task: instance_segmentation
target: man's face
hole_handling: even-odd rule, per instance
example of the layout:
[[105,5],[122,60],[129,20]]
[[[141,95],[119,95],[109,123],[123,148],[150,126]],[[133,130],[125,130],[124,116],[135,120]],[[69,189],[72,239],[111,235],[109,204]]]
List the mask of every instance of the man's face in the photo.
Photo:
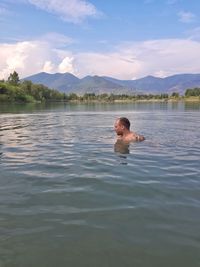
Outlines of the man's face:
[[124,126],[121,124],[119,119],[117,119],[114,125],[114,129],[117,135],[122,135],[124,130]]

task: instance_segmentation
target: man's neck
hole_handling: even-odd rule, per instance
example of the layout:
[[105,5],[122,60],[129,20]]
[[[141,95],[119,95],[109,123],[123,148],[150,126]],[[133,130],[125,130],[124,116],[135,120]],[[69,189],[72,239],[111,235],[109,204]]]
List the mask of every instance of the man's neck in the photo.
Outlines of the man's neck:
[[125,130],[124,132],[118,135],[118,139],[124,139],[132,132],[129,130]]
[[125,132],[122,133],[122,137],[125,137],[129,135],[130,134],[130,130],[127,129],[123,131]]

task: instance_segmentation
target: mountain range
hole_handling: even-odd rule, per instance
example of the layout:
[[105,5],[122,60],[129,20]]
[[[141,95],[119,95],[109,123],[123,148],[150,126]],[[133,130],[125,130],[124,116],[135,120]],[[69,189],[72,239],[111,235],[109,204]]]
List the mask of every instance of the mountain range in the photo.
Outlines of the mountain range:
[[200,74],[179,74],[171,76],[164,78],[160,78],[152,76],[146,76],[146,77],[134,80],[121,80],[110,77],[102,76],[87,76],[81,79],[77,77],[70,73],[59,73],[51,74],[43,72],[25,78],[22,80],[29,80],[33,82],[33,83],[42,84],[52,89],[55,89],[68,94],[71,93],[75,93],[79,94],[90,93],[100,94],[104,93],[125,94],[156,94],[177,92],[183,95],[186,89],[191,88],[200,87]]

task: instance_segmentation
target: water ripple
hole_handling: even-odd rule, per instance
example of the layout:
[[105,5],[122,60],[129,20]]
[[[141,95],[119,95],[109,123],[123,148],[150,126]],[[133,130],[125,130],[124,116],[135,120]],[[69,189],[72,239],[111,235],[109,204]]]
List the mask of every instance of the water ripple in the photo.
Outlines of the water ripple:
[[[117,248],[130,260],[134,254],[134,248],[140,248],[139,252],[146,251],[155,256],[167,254],[171,260],[177,247],[181,250],[181,257],[185,256],[190,246],[192,256],[199,250],[199,222],[200,218],[199,211],[200,170],[199,166],[200,152],[200,134],[197,126],[200,122],[199,112],[164,110],[133,111],[130,105],[128,110],[113,110],[105,112],[100,110],[72,111],[67,109],[21,114],[6,114],[0,116],[0,210],[1,214],[0,223],[0,239],[5,250],[0,250],[4,258],[16,258],[18,254],[8,254],[21,244],[22,254],[36,257],[34,250],[39,255],[38,246],[45,255],[43,248],[50,248],[57,253],[64,247],[72,248],[73,254],[79,246],[79,252],[84,248],[89,250],[101,251],[105,248],[112,253],[112,249]],[[114,139],[113,124],[116,117],[127,114],[134,123],[134,128],[145,135],[146,141],[139,143],[134,143],[124,149],[116,148]],[[116,262],[108,266],[126,266],[122,263]],[[61,255],[61,259],[70,253],[65,251]],[[145,266],[138,264],[128,266]],[[51,247],[55,243],[58,247]]]

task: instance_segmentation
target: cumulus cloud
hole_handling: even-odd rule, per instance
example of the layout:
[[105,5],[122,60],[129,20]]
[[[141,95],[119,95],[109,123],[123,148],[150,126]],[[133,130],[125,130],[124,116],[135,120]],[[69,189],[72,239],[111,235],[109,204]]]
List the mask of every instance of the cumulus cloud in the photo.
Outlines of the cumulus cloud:
[[113,77],[125,79],[129,78],[131,79],[137,75],[135,74],[139,74],[142,69],[142,64],[139,60],[133,61],[128,58],[126,54],[122,54],[119,52],[113,52],[105,54],[101,53],[93,53],[89,52],[91,53],[80,53],[76,55],[74,60],[75,68],[77,75],[81,77],[88,75],[113,76],[111,77]]
[[194,16],[196,15],[190,12],[180,11],[178,14],[179,18],[179,22],[180,21],[184,23],[189,23],[193,22],[196,16]]
[[73,73],[75,72],[73,65],[73,62],[74,58],[72,57],[66,56],[59,65],[58,67],[58,71],[62,73],[68,72]]
[[79,0],[25,0],[29,3],[37,7],[38,8],[46,11],[59,16],[62,20],[69,22],[78,23],[82,22],[86,17],[94,17],[100,14],[94,5],[87,1]]
[[61,54],[55,49],[45,41],[28,41],[24,42],[20,42],[13,44],[0,44],[0,59],[1,57],[0,66],[0,79],[7,79],[10,73],[16,70],[21,78],[40,72],[45,71],[51,73],[64,70],[65,71],[70,71],[73,73],[72,67],[67,68],[67,66],[59,68],[59,66],[65,58],[67,58],[69,53],[69,58],[71,58],[70,53],[63,51]]
[[123,43],[116,47],[113,47],[112,51],[107,53],[99,52],[84,52],[74,53],[68,49],[61,47],[54,47],[56,45],[41,39],[40,40],[21,42],[13,44],[0,44],[0,79],[7,78],[10,73],[16,70],[21,78],[43,71],[51,73],[60,72],[69,72],[79,77],[83,77],[87,75],[94,75],[109,76],[121,79],[129,79],[140,78],[149,75],[153,75],[159,77],[163,77],[179,73],[200,73],[200,67],[198,62],[200,61],[200,41],[189,39],[184,40],[180,39],[152,40],[141,42],[129,42]]
[[197,63],[200,58],[200,54],[198,52],[200,48],[200,42],[195,41],[191,40],[173,39],[167,39],[165,40],[155,40],[125,45],[122,46],[121,51],[127,51],[130,55],[135,54],[136,56],[136,60],[139,60],[142,70],[137,76],[153,75],[162,77],[179,73],[200,73],[200,68]]
[[45,60],[43,67],[42,66],[43,71],[49,73],[53,72],[54,68],[55,70],[55,65],[53,64],[54,63],[48,60],[46,62]]
[[10,73],[16,70],[19,74],[21,78],[40,72],[44,71],[49,73],[60,72],[70,72],[74,73],[72,64],[66,63],[68,58],[72,63],[72,52],[63,49],[68,45],[74,42],[72,39],[64,35],[56,33],[50,33],[41,37],[36,40],[17,42],[11,44],[5,43],[0,44],[0,79],[7,79]]

